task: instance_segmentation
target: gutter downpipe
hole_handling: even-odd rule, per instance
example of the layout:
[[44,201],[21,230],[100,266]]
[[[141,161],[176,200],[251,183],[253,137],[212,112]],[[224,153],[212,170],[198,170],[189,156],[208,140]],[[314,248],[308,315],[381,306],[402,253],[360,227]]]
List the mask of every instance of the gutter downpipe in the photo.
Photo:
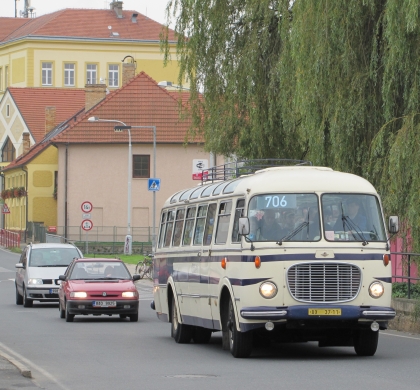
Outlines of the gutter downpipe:
[[68,179],[68,143],[66,144],[65,161],[65,181],[64,202],[65,200],[64,211],[65,214],[64,219],[64,236],[67,242],[68,225],[67,212],[67,204],[68,196],[67,198],[68,185],[67,187]]
[[26,166],[24,166],[20,169],[25,172],[25,179],[26,185],[25,183],[26,191],[26,197],[25,220],[25,243],[27,243],[27,239],[28,223],[28,210],[29,206],[28,197],[28,171]]

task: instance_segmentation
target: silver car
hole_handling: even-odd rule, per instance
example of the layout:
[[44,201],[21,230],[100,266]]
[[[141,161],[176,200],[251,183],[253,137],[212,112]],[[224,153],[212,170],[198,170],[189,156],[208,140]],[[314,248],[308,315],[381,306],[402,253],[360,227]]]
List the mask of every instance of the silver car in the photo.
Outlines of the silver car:
[[80,250],[72,244],[46,243],[44,244],[29,244],[23,251],[19,262],[16,266],[15,286],[16,290],[16,304],[19,305],[23,304],[24,307],[32,307],[33,301],[50,302],[58,302],[59,276],[65,273],[68,266],[74,258],[82,258],[83,256]]

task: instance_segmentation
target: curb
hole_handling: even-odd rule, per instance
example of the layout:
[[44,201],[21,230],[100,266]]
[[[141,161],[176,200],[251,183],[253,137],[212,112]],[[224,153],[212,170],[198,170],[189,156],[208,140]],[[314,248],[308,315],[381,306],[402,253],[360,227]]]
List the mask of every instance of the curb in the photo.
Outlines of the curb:
[[32,374],[30,369],[22,363],[12,357],[6,353],[4,351],[0,350],[0,356],[1,356],[6,359],[12,364],[16,367],[17,367],[21,374],[23,376],[27,378],[32,378]]

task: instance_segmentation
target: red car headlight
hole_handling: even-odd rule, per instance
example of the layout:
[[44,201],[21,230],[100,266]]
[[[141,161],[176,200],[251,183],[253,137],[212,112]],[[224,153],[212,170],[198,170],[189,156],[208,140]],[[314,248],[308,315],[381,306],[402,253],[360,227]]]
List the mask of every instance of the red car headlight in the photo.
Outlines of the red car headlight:
[[87,293],[85,292],[71,292],[70,295],[71,298],[85,298],[87,297]]

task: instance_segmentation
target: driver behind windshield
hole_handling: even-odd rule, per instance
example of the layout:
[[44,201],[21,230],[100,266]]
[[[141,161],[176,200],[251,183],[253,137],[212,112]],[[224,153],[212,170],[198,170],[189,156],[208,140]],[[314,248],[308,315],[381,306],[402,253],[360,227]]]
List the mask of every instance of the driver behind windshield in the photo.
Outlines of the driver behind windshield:
[[[362,232],[367,230],[367,220],[366,216],[362,212],[362,210],[360,206],[360,202],[356,199],[350,199],[347,203],[347,213],[344,215],[351,221],[347,222],[341,218],[338,218],[334,226],[334,231],[354,231],[353,227],[355,227]],[[342,228],[344,223],[344,229]]]

